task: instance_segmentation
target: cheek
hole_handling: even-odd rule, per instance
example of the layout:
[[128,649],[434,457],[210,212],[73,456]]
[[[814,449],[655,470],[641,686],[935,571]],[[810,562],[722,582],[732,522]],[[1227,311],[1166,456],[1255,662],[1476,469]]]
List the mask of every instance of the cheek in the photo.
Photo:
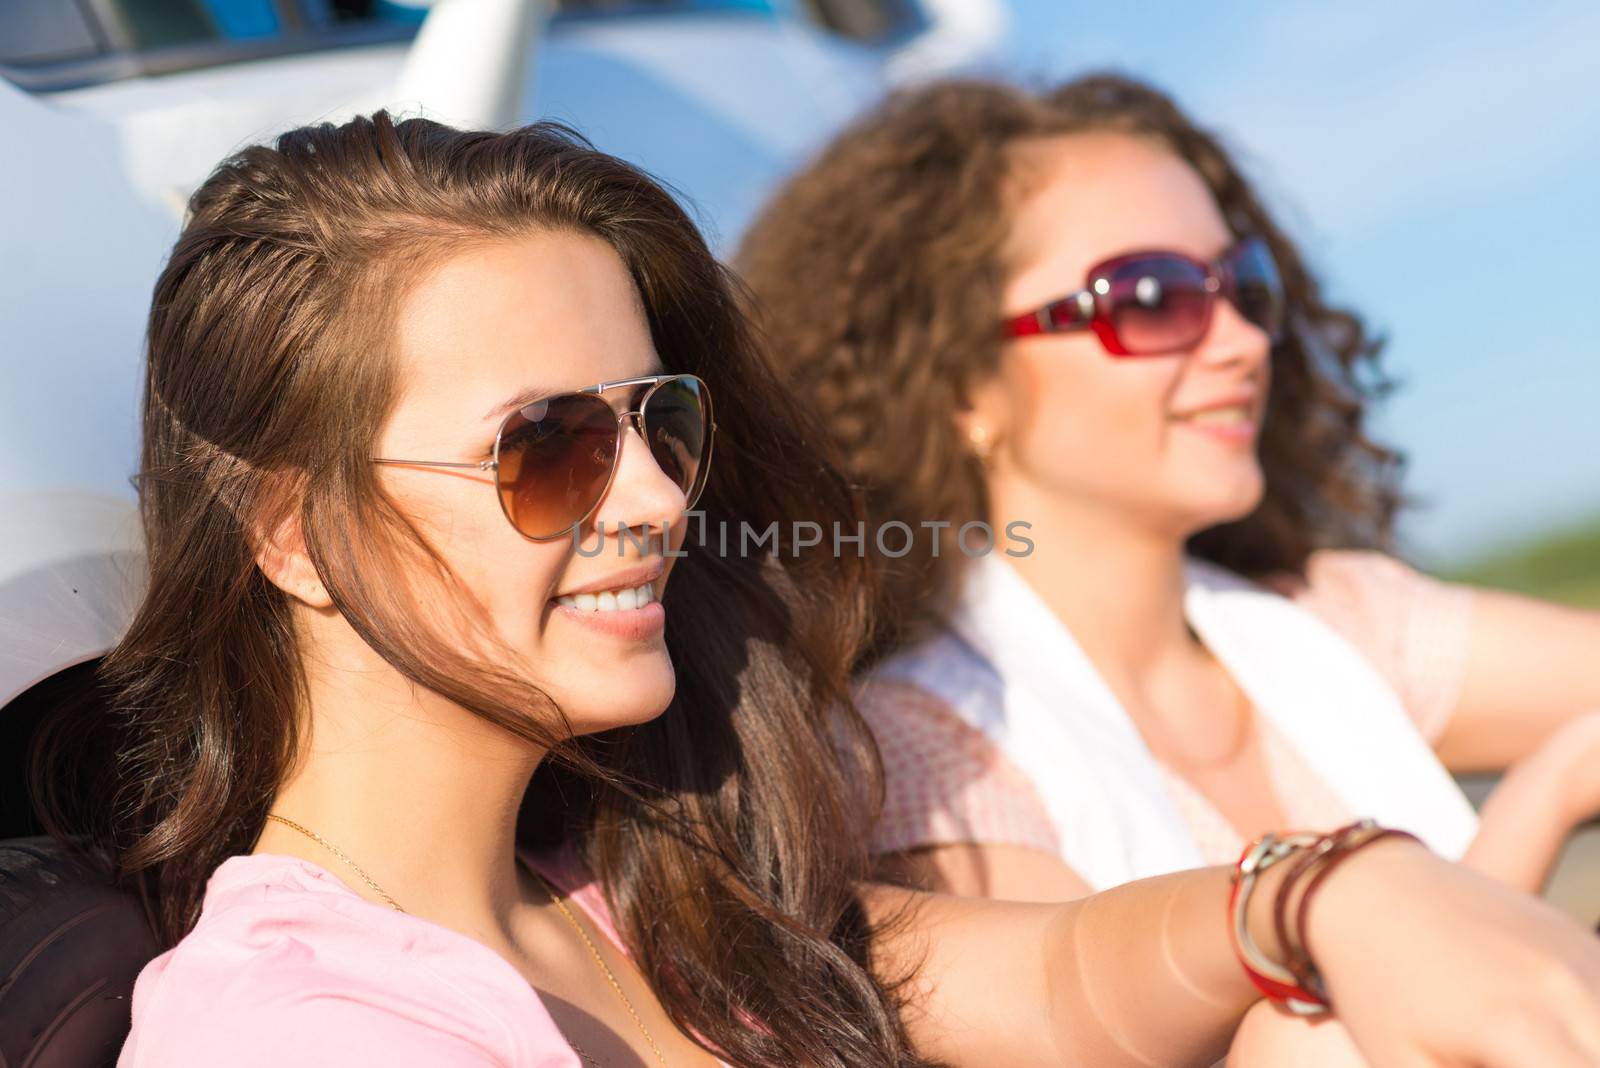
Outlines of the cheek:
[[666,542],[670,552],[665,555],[662,578],[658,583],[658,590],[664,596],[676,563],[682,557],[676,554],[682,553],[689,534],[690,520],[687,514],[673,524]]
[[1174,379],[1172,360],[1113,360],[1090,339],[1073,338],[1071,345],[1022,355],[1011,364],[1008,375],[1020,420],[1016,452],[1019,465],[1034,480],[1067,491],[1105,492],[1113,488],[1127,489],[1151,477],[1159,463],[1166,429],[1166,407]]
[[[557,703],[580,734],[640,722],[663,711],[676,688],[673,669],[661,640],[622,648],[560,618],[549,598],[579,570],[593,571],[603,560],[580,560],[570,537],[539,543],[521,537],[505,518],[491,486],[464,481],[460,486],[395,486],[393,497],[450,568],[459,586],[463,613],[435,612],[436,624],[444,636],[453,635],[476,656],[485,653],[473,632],[485,615],[494,635],[510,650],[510,669],[535,683]],[[439,586],[423,581],[417,609],[424,612],[438,597]],[[673,548],[681,547],[689,526],[686,518],[674,527]],[[604,553],[615,551],[610,541]]]
[[546,599],[572,550],[568,539],[538,544],[521,537],[503,516],[493,485],[468,478],[455,478],[450,485],[429,486],[425,493],[412,486],[409,494],[394,493],[397,501],[442,558],[460,587],[469,612],[479,605],[496,634],[516,651],[527,654],[536,648]]

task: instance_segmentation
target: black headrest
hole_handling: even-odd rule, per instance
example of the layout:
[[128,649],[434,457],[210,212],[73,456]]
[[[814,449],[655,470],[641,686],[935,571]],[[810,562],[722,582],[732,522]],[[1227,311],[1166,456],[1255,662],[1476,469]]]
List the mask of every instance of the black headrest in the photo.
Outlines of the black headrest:
[[46,837],[0,840],[0,1068],[96,1068],[114,1064],[130,1025],[130,998],[139,970],[161,950],[138,896],[111,885],[108,865],[77,853]]

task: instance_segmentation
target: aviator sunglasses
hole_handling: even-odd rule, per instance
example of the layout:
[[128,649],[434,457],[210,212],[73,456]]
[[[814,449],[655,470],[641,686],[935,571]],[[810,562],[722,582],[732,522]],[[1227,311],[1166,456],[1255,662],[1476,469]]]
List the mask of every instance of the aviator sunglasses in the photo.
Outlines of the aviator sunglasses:
[[1176,353],[1196,347],[1207,333],[1216,299],[1225,296],[1244,319],[1263,329],[1274,343],[1281,339],[1285,302],[1281,277],[1265,241],[1251,237],[1237,243],[1209,264],[1175,251],[1151,250],[1132,252],[1102,261],[1088,271],[1086,288],[1003,322],[1004,336],[1011,338],[1092,329],[1108,353],[1118,357]]
[[[690,374],[648,376],[607,382],[537,400],[508,413],[497,431],[491,460],[460,462],[373,458],[379,464],[495,471],[497,492],[505,517],[518,532],[533,541],[549,541],[566,535],[591,518],[615,477],[622,450],[623,435],[630,424],[639,433],[659,467],[684,493],[686,510],[694,506],[706,482],[714,430],[710,393],[703,380]],[[630,390],[630,408],[618,413],[603,395],[615,390]]]

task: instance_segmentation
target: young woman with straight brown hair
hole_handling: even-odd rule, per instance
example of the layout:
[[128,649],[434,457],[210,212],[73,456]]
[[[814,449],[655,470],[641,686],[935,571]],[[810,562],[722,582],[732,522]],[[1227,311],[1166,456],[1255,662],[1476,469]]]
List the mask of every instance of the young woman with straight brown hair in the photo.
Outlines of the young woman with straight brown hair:
[[[55,723],[36,767],[39,784],[110,783],[106,804],[75,812],[70,793],[47,793],[59,832],[91,833],[153,897],[169,949],[140,975],[123,1065],[637,1065],[1206,1064],[1218,1056],[1257,993],[1233,956],[1227,868],[1171,875],[1068,905],[1013,905],[912,894],[870,883],[865,837],[878,800],[875,750],[851,706],[847,675],[866,630],[863,566],[822,554],[727,553],[691,533],[690,507],[714,525],[849,521],[852,498],[810,419],[758,358],[724,276],[680,206],[647,176],[552,125],[473,133],[385,114],[299,129],[228,158],[202,186],[152,299],[140,488],[149,552],[148,588],[129,632],[104,665],[115,716]],[[1271,909],[1294,864],[1272,864],[1239,900],[1259,968],[1289,959],[1310,970],[1378,1062],[1577,1067],[1600,1057],[1600,954],[1559,917],[1398,839],[1348,839],[1289,943],[1279,940]],[[1514,1049],[1488,1021],[1504,1010],[1524,1022]],[[1317,861],[1302,842],[1273,858]]]

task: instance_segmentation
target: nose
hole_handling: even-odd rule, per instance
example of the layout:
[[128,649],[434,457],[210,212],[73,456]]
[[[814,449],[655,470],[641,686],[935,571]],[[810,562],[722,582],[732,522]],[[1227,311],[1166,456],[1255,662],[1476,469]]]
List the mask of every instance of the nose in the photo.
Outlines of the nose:
[[1194,354],[1199,362],[1221,366],[1239,366],[1253,371],[1266,364],[1270,355],[1271,341],[1267,331],[1244,317],[1229,299],[1222,298],[1215,301],[1207,332]]
[[648,531],[668,529],[684,515],[686,506],[685,492],[657,463],[641,433],[638,417],[631,414],[623,418],[620,451],[616,473],[590,522],[603,528],[608,536],[618,534],[625,528]]

